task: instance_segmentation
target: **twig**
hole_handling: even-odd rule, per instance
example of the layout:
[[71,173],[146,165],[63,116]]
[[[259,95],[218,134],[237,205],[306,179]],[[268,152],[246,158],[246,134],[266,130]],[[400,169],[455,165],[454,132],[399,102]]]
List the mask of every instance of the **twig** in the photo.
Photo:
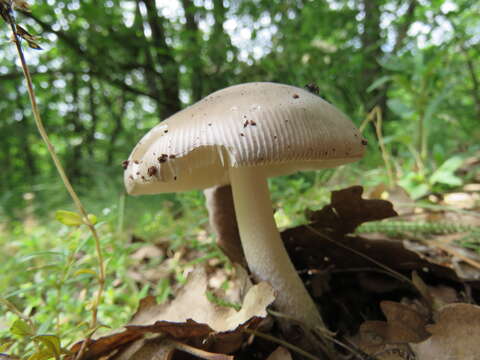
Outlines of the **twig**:
[[395,186],[396,182],[395,180],[395,176],[392,169],[390,156],[385,146],[384,141],[382,130],[383,118],[381,109],[377,104],[372,111],[373,112],[372,116],[375,117],[375,127],[378,140],[382,155],[386,168],[391,187]]
[[268,334],[263,333],[256,330],[248,329],[243,329],[243,331],[252,335],[260,337],[270,341],[281,345],[305,357],[306,358],[313,360],[321,360],[321,359],[315,356],[292,344]]
[[[417,203],[402,202],[398,202],[395,204],[402,206],[408,206],[412,207],[429,209],[441,211],[448,211],[460,214],[463,214],[475,217],[480,217],[480,213],[476,211],[471,210],[459,209],[452,206],[441,205],[435,204],[422,203],[416,202]],[[419,215],[413,212],[410,214],[399,215],[399,217],[402,217],[406,215]]]
[[320,232],[311,226],[306,224],[306,228],[308,229],[316,235],[321,237],[326,240],[342,248],[354,253],[359,256],[378,266],[383,269],[393,277],[400,281],[405,282],[411,284],[413,288],[417,289],[416,288],[412,281],[408,278],[400,273],[396,271],[368,256],[354,249],[339,242],[335,241],[328,236]]
[[[343,348],[351,353],[355,355],[360,356],[359,352],[350,346],[334,338],[337,334],[323,327],[316,327],[310,330],[317,337],[323,338]],[[268,309],[268,313],[273,316],[286,319],[294,323],[298,323],[297,320],[283,313],[270,309]]]
[[214,353],[208,352],[194,347],[171,339],[165,341],[171,344],[176,349],[187,353],[199,358],[207,360],[233,360],[234,358],[233,356],[224,354]]
[[2,297],[0,297],[0,303],[2,304],[13,313],[23,320],[27,322],[30,326],[31,328],[35,328],[35,327],[32,321],[29,317],[24,315],[21,311],[17,309],[15,305],[6,299]]
[[382,126],[383,120],[381,108],[377,104],[367,115],[367,116],[360,126],[360,132],[364,132],[363,131],[368,123],[373,122],[375,129],[378,141],[381,151],[382,157],[384,161],[387,172],[387,175],[389,179],[390,187],[393,187],[396,183],[395,178],[395,174],[393,173],[390,156],[385,146],[384,141],[382,130]]
[[422,242],[428,245],[432,246],[432,245],[458,258],[472,266],[478,269],[480,269],[480,264],[479,262],[464,255],[460,253],[460,252],[445,244],[443,244],[439,241],[431,240],[422,240]]

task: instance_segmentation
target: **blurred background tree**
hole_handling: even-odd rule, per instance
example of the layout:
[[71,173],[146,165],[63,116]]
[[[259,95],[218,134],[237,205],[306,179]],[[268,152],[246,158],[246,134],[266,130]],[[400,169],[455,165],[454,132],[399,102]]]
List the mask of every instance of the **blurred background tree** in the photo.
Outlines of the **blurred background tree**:
[[[138,0],[78,1],[49,0],[33,2],[31,14],[18,14],[18,20],[34,33],[43,36],[42,51],[27,50],[43,118],[74,183],[85,192],[97,187],[99,196],[109,197],[113,189],[120,194],[122,173],[120,165],[143,134],[161,120],[210,93],[226,86],[248,81],[275,81],[302,87],[312,82],[317,84],[323,97],[343,110],[359,125],[375,106],[382,111],[385,143],[407,185],[422,181],[450,158],[478,146],[480,135],[480,17],[480,3],[472,0],[287,0]],[[4,215],[15,216],[14,210],[24,205],[23,193],[32,192],[45,204],[54,205],[63,199],[53,167],[34,126],[23,79],[8,37],[7,29],[3,27],[0,45],[0,169],[0,205]],[[364,133],[370,140],[370,154],[365,161],[372,167],[382,166],[374,126],[367,126]]]

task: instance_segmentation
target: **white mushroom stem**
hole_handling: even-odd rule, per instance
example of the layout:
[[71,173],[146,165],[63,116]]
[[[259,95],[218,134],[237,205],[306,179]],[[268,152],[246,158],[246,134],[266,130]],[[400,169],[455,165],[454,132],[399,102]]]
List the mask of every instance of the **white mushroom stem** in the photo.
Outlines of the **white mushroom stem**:
[[235,210],[242,244],[248,265],[256,281],[268,281],[276,291],[276,300],[274,304],[278,310],[312,328],[318,326],[325,327],[315,304],[304,286],[293,265],[284,246],[274,220],[273,211],[266,177],[263,172],[261,167],[229,168],[229,176],[233,194]]

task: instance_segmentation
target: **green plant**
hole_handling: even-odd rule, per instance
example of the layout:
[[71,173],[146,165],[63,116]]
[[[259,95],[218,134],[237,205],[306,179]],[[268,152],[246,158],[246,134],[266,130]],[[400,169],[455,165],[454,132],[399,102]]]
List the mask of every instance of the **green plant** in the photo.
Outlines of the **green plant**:
[[399,181],[399,184],[407,190],[414,199],[420,198],[431,192],[441,192],[446,189],[458,187],[462,185],[464,180],[454,173],[463,165],[465,157],[464,155],[457,155],[446,160],[435,169],[434,167],[430,165],[421,171],[413,171],[409,172],[403,171],[403,175]]
[[[16,339],[17,342],[33,345],[33,349],[29,355],[28,360],[45,360],[54,358],[54,359],[59,360],[61,356],[69,354],[69,351],[61,346],[60,338],[58,336],[49,334],[43,334],[31,320],[22,316],[19,318],[15,319],[9,329],[11,336]],[[13,311],[21,315],[18,311],[14,309],[12,305],[4,300],[2,302]],[[8,350],[12,343],[8,343],[3,350]]]
[[[10,28],[12,37],[26,82],[29,97],[31,104],[36,126],[46,146],[59,175],[63,182],[67,191],[71,197],[79,213],[78,218],[79,224],[84,224],[89,228],[96,245],[96,251],[98,259],[98,273],[95,273],[99,287],[91,307],[92,319],[90,325],[91,335],[95,331],[98,326],[98,318],[97,320],[98,307],[101,301],[105,284],[105,270],[102,251],[98,234],[94,225],[91,220],[92,218],[87,213],[75,191],[60,161],[44,127],[38,107],[32,80],[29,68],[26,62],[21,43],[21,39],[25,40],[31,48],[40,49],[35,36],[33,36],[26,30],[16,23],[13,12],[14,7],[28,11],[28,4],[24,1],[11,1],[3,0],[0,4],[0,14]],[[42,334],[31,338],[35,342],[39,339],[44,339],[39,341],[46,344],[47,343]],[[58,358],[59,354],[54,357]]]

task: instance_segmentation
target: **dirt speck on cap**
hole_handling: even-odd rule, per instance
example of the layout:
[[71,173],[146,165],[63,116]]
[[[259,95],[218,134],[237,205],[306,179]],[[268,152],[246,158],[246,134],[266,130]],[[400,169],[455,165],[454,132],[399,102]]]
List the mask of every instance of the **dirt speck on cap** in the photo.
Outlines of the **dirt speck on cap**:
[[152,166],[147,169],[147,174],[150,176],[154,176],[157,172],[157,168],[154,166]]
[[162,163],[166,162],[168,158],[168,154],[160,154],[162,155],[158,157],[157,160],[161,163]]

